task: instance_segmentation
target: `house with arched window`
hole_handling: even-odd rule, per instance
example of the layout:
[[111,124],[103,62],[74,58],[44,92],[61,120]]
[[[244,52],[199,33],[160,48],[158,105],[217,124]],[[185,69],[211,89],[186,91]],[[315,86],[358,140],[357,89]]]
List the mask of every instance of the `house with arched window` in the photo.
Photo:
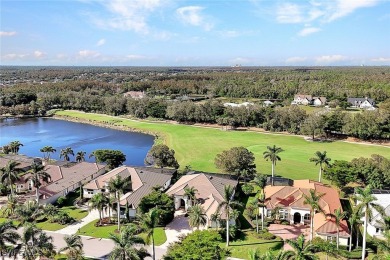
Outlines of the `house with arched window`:
[[[323,211],[323,213],[317,212],[315,213],[313,222],[314,226],[314,236],[320,237],[326,240],[335,240],[337,235],[337,227],[335,221],[330,215],[334,213],[336,209],[342,208],[339,196],[337,191],[328,185],[319,182],[308,180],[295,180],[292,186],[265,186],[266,203],[265,204],[267,217],[271,217],[277,210],[276,214],[279,220],[286,220],[292,225],[305,225],[310,226],[311,218],[311,209],[309,205],[305,204],[305,195],[309,195],[311,190],[315,190],[317,194],[324,194],[319,201],[319,205]],[[350,234],[347,222],[343,220],[339,228],[340,244],[343,245],[348,245]]]

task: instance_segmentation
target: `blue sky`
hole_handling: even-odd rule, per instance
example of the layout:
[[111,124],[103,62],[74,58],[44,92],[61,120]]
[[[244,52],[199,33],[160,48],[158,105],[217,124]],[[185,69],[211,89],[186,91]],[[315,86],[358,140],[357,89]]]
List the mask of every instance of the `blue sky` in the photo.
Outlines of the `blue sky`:
[[229,66],[239,64],[243,66],[276,66],[309,65],[321,66],[344,65],[390,65],[390,0],[232,0],[228,1],[216,0],[211,1],[203,0],[192,1],[180,0],[6,0],[0,0],[0,37],[1,65],[84,65],[163,66]]

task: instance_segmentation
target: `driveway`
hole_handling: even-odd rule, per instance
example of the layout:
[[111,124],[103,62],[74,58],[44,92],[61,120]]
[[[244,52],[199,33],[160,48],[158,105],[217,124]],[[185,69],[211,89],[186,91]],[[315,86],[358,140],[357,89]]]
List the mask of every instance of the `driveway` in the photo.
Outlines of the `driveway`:
[[176,211],[174,220],[166,226],[165,231],[167,237],[167,241],[163,244],[157,248],[167,248],[169,244],[175,242],[179,241],[179,236],[188,234],[192,232],[192,228],[189,226],[188,219],[183,215],[185,215],[185,211]]
[[[308,240],[310,235],[310,228],[309,226],[301,225],[287,225],[275,224],[271,224],[268,228],[269,232],[275,235],[280,237],[285,241],[288,239],[296,239],[299,235],[303,234],[305,235],[305,239]],[[284,245],[284,249],[286,250],[290,250],[291,248],[286,242]]]

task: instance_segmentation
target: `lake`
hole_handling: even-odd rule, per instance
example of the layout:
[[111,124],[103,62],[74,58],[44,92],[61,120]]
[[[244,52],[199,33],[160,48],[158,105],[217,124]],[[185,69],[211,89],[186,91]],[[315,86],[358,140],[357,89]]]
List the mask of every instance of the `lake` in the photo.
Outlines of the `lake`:
[[[75,154],[79,151],[86,151],[85,159],[90,162],[94,162],[94,158],[88,159],[90,153],[97,149],[110,149],[122,151],[126,156],[125,165],[143,166],[146,155],[154,143],[154,137],[150,135],[139,133],[123,131],[90,125],[48,118],[31,118],[27,119],[0,119],[0,147],[18,139],[23,145],[18,153],[33,157],[44,157],[40,150],[43,146],[52,146],[58,151],[50,157],[59,161],[59,156],[60,150],[67,147],[71,147]],[[71,156],[71,161],[75,158]]]

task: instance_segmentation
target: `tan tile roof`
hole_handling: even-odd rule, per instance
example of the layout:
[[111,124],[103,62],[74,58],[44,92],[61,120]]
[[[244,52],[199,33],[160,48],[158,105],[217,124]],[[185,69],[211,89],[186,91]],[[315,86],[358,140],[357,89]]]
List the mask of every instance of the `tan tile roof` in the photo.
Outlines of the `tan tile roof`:
[[[169,195],[184,195],[184,188],[189,187],[193,187],[197,189],[196,198],[205,201],[201,204],[205,211],[206,215],[210,218],[212,214],[216,213],[219,204],[223,199],[224,187],[229,185],[235,188],[238,181],[212,175],[207,175],[203,173],[199,173],[195,174],[186,175],[180,178],[166,193]],[[222,215],[221,218],[226,218],[225,213],[221,211]]]

